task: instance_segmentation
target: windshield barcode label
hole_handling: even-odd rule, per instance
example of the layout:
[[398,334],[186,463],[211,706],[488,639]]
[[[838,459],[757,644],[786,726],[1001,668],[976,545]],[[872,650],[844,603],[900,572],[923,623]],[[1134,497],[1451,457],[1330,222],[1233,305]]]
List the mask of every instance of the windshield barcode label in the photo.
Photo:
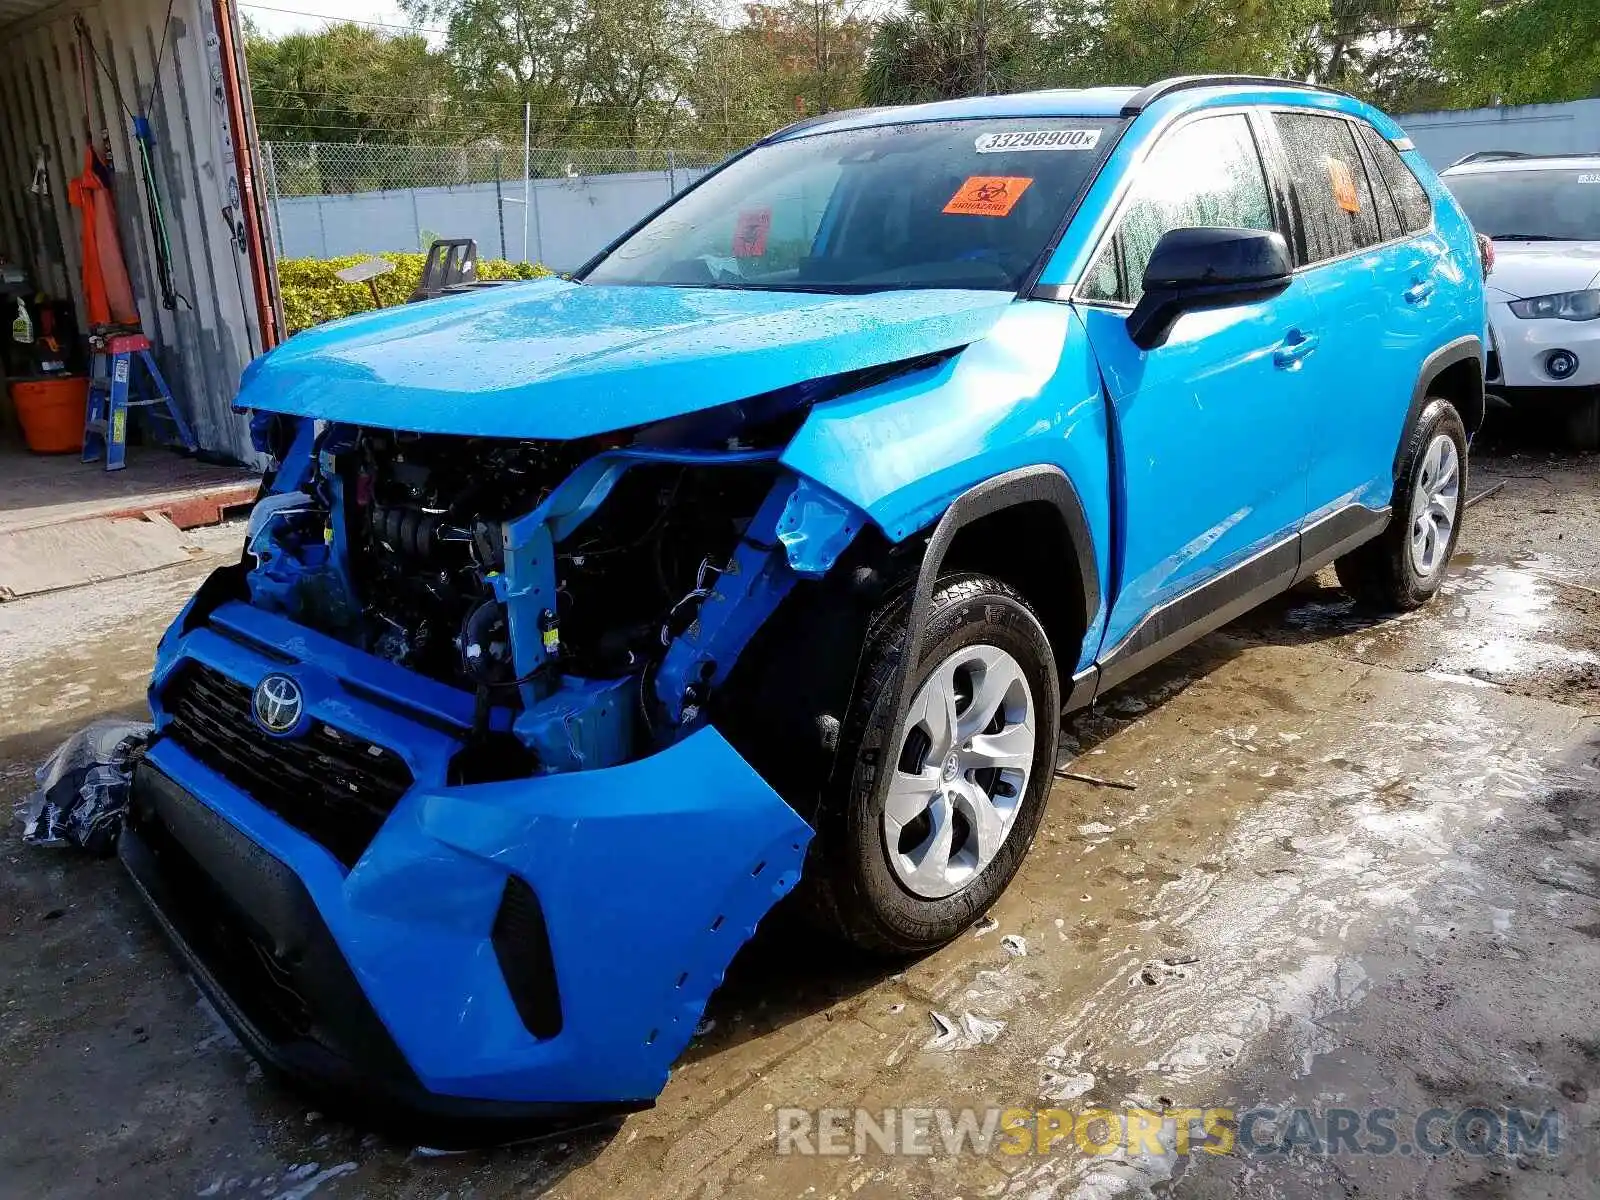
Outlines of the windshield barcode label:
[[1100,134],[1098,128],[1057,130],[1011,131],[979,135],[974,142],[977,153],[1055,150],[1090,150],[1096,147]]

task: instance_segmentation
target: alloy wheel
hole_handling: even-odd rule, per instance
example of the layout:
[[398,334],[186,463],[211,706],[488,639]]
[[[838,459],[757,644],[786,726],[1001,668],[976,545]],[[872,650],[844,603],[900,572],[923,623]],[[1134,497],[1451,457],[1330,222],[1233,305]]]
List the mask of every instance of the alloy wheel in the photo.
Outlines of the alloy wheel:
[[1448,435],[1438,434],[1431,441],[1425,453],[1412,499],[1410,549],[1412,565],[1420,577],[1427,578],[1442,568],[1459,510],[1460,494],[1460,461],[1455,443]]
[[1012,829],[1032,772],[1036,738],[1033,694],[1017,660],[997,646],[978,644],[962,648],[941,661],[914,695],[900,734],[898,755],[889,785],[882,822],[886,854],[896,878],[910,893],[925,899],[940,899],[961,891],[993,861]]

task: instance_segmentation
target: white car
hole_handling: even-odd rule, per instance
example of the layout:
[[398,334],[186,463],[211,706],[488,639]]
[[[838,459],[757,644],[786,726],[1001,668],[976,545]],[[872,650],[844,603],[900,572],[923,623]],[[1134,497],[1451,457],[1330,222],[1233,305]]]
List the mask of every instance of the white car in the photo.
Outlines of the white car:
[[1469,156],[1441,173],[1441,178],[1464,209],[1476,230],[1491,237],[1495,251],[1486,294],[1493,347],[1488,362],[1488,390],[1517,408],[1542,409],[1558,417],[1576,449],[1600,450],[1600,154],[1551,157],[1494,152]]

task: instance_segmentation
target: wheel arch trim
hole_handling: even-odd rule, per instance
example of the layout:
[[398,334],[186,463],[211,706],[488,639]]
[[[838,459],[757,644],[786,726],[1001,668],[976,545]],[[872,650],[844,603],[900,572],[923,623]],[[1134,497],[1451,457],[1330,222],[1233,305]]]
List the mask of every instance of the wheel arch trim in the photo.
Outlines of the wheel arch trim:
[[[1392,466],[1392,478],[1398,482],[1409,437],[1427,401],[1434,383],[1444,371],[1464,361],[1475,361],[1478,365],[1478,412],[1481,418],[1484,408],[1483,340],[1477,334],[1468,334],[1457,338],[1434,350],[1422,363],[1401,431]],[[1467,423],[1474,414],[1462,413],[1463,422]],[[1470,439],[1477,429],[1469,428],[1467,432]]]
[[[1090,629],[1100,607],[1100,585],[1093,537],[1082,500],[1067,474],[1058,467],[1044,464],[1014,469],[982,481],[958,495],[936,523],[921,560],[910,614],[906,656],[908,664],[918,661],[922,634],[938,576],[958,532],[983,518],[1026,504],[1044,502],[1058,513],[1083,582],[1083,629]],[[1069,671],[1075,664],[1057,664]]]

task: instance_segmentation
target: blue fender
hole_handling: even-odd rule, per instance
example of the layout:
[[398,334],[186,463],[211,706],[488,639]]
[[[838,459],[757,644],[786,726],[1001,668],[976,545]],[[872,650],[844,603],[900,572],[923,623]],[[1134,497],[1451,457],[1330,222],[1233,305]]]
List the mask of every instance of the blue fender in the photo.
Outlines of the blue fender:
[[[1084,328],[1069,305],[1024,299],[1010,305],[985,338],[937,365],[815,407],[782,455],[783,464],[866,514],[895,543],[930,528],[961,494],[988,480],[1029,467],[1048,466],[1064,472],[1082,504],[1092,546],[1090,561],[1081,564],[1096,586],[1087,590],[1100,599],[1109,595],[1111,574],[1109,428],[1099,374]],[[1098,641],[1092,634],[1103,616],[1103,598],[1091,618],[1084,654]]]

